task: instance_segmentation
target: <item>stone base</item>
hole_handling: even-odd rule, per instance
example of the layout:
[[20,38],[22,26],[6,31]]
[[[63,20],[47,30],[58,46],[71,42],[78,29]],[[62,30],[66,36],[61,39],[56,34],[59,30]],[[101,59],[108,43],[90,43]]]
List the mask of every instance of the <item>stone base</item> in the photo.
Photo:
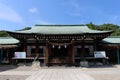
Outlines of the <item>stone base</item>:
[[80,64],[81,67],[89,67],[88,61],[81,61]]
[[21,66],[26,66],[25,63],[19,63],[16,65]]
[[96,65],[99,66],[103,66],[103,63],[99,62],[97,62]]
[[40,62],[38,61],[33,61],[32,63],[32,67],[35,68],[40,68]]

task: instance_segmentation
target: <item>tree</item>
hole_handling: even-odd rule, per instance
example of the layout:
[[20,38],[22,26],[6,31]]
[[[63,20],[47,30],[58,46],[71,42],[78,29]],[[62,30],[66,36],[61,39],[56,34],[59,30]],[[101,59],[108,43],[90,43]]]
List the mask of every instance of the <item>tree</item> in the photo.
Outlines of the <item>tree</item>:
[[118,29],[112,33],[112,36],[120,36],[120,29]]
[[95,29],[95,25],[91,22],[89,24],[85,24],[91,29]]
[[101,24],[103,25],[98,25],[100,26],[95,29],[100,30],[112,30],[117,31],[115,30],[119,29],[120,26],[112,24]]
[[20,31],[27,30],[31,29],[31,27],[26,27],[24,28],[16,31]]
[[0,31],[0,37],[8,37],[10,35],[5,31]]
[[[9,37],[9,33],[8,35],[7,31],[0,31],[0,37]],[[24,29],[18,30],[16,31],[28,30],[32,28],[30,27],[25,27]]]

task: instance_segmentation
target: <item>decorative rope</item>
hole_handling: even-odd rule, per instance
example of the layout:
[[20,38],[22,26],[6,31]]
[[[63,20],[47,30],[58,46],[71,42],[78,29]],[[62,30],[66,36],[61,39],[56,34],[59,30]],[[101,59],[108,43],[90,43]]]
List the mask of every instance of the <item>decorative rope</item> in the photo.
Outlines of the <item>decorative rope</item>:
[[70,43],[60,43],[48,42],[50,44],[59,46],[68,45],[69,45],[75,42],[71,41]]

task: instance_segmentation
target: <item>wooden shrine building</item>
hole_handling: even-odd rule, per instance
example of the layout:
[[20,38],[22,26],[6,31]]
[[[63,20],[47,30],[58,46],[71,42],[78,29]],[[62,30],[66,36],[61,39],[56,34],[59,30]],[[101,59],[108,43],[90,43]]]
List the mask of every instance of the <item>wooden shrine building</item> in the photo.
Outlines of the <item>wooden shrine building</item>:
[[20,42],[20,47],[18,51],[25,52],[26,52],[26,59],[32,59],[32,57],[36,57],[36,55],[39,55],[39,59],[41,63],[44,63],[44,65],[55,64],[61,64],[59,65],[65,64],[69,64],[74,65],[82,60],[88,60],[93,59],[94,55],[94,51],[97,51],[98,49],[98,43],[103,39],[109,36],[110,36],[113,31],[104,31],[92,30],[87,27],[88,26],[74,25],[35,25],[35,26],[30,29],[31,30],[15,31],[8,31],[9,35],[19,40]]
[[11,37],[0,37],[0,64],[4,63],[8,63],[8,64],[12,62],[9,62],[13,60],[11,60],[14,55],[13,53],[14,53],[16,48],[18,47],[19,41],[20,40],[17,40]]

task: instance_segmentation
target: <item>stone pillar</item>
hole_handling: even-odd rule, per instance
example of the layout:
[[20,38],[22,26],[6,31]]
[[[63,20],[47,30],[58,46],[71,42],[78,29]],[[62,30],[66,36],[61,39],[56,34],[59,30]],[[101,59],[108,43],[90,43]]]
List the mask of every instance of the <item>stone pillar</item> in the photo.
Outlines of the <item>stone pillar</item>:
[[81,61],[80,64],[81,67],[89,67],[88,61]]

